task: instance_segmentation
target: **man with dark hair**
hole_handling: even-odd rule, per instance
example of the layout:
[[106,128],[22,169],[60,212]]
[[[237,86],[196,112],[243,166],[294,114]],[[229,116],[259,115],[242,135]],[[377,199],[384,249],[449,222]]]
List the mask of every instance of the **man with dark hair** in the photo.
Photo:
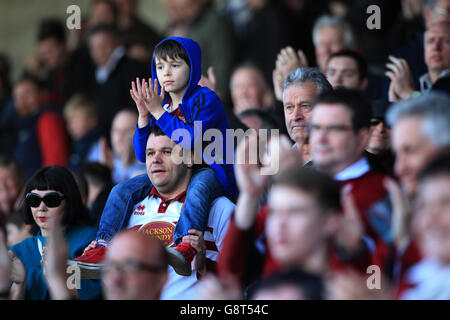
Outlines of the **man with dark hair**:
[[32,76],[25,76],[16,83],[14,90],[14,99],[16,110],[19,116],[15,126],[16,141],[12,155],[18,161],[28,177],[35,173],[40,167],[44,166],[57,165],[66,166],[68,161],[69,153],[68,139],[63,118],[58,110],[51,106],[41,104],[42,91],[40,82]]
[[149,72],[149,66],[130,58],[126,56],[126,52],[116,28],[110,25],[97,25],[90,30],[88,39],[90,54],[95,65],[95,71],[92,79],[93,83],[90,92],[99,109],[99,114],[101,115],[100,124],[103,131],[108,137],[114,115],[122,108],[133,107],[134,103],[130,96],[128,91],[122,89],[128,87],[131,81],[137,77],[145,77]]
[[387,191],[384,186],[384,179],[388,178],[385,174],[374,172],[365,154],[365,150],[370,138],[370,128],[371,108],[369,103],[360,90],[339,88],[334,91],[325,93],[317,97],[312,111],[310,141],[313,166],[319,170],[331,175],[344,186],[350,187],[357,208],[364,225],[364,241],[370,250],[375,250],[375,241],[389,232],[389,225],[378,224],[378,219],[390,219],[390,210],[386,209]]
[[348,88],[363,90],[367,87],[368,81],[368,66],[364,57],[355,51],[349,49],[345,49],[332,54],[327,61],[326,74],[328,80],[334,88],[342,86]]

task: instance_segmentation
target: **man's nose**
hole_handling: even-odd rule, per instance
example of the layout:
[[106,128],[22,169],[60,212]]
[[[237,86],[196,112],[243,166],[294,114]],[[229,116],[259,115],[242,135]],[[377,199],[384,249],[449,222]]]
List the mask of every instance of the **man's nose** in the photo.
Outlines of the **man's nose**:
[[294,115],[293,113],[294,120],[303,120],[304,118],[304,116],[302,108],[300,106],[296,106],[294,109]]

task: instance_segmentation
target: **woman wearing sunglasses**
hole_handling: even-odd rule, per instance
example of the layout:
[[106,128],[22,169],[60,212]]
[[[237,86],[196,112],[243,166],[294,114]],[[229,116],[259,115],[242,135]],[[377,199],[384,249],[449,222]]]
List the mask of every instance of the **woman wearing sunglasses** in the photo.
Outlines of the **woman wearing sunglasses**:
[[[13,285],[11,289],[13,299],[28,299],[39,300],[50,299],[42,265],[42,253],[46,244],[46,238],[49,234],[53,219],[59,219],[69,246],[69,260],[82,254],[85,247],[95,238],[97,229],[89,225],[89,213],[83,204],[79,190],[75,180],[71,173],[65,168],[57,166],[43,167],[28,181],[25,192],[25,202],[23,208],[27,222],[40,228],[36,236],[29,238],[10,248],[10,255],[13,259],[13,268],[12,277]],[[78,282],[79,286],[77,291],[79,299],[97,299],[101,294],[101,285],[100,280],[90,280],[84,279]],[[77,274],[74,270],[69,269],[68,277]]]

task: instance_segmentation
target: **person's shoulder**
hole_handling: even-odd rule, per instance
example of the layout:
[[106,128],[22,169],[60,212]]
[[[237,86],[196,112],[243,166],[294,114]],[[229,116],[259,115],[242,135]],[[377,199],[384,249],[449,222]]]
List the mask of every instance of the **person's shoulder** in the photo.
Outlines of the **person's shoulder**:
[[34,236],[27,238],[20,242],[10,247],[9,250],[10,250],[16,254],[17,254],[24,251],[28,251],[31,245],[32,246],[36,240],[36,237]]

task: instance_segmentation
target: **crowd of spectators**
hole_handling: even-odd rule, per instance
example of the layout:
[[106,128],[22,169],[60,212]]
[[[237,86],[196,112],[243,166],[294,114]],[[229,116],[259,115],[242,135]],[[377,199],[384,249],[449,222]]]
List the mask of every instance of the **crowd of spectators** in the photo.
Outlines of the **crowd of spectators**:
[[[450,59],[450,0],[407,0],[387,1],[231,0],[218,3],[211,0],[160,0],[170,21],[161,33],[139,15],[139,0],[92,0],[80,30],[66,30],[63,20],[44,18],[36,28],[35,51],[23,64],[18,81],[12,81],[8,56],[0,52],[0,299],[450,299]],[[169,153],[187,146],[175,140],[160,122],[170,116],[190,126],[186,112],[195,99],[176,101],[173,93],[159,116],[141,101],[151,98],[152,80],[165,57],[153,57],[153,50],[170,37],[190,38],[202,48],[198,62],[186,48],[191,75],[188,89],[206,87],[221,100],[213,107],[223,109],[213,114],[217,129],[254,130],[235,145],[235,162],[221,165],[238,194],[221,189],[220,169],[207,170],[208,163],[174,163]],[[105,255],[100,276],[83,276],[77,291],[67,286],[66,262],[101,247]],[[181,274],[168,247],[187,242],[194,249]],[[194,212],[206,215],[202,227],[196,225],[178,239],[178,229]],[[366,7],[375,4],[381,9],[381,29],[368,29]],[[366,285],[368,267],[378,266],[382,289],[372,290]],[[279,161],[279,172],[269,177],[260,170]],[[257,163],[249,163],[251,144],[259,145]],[[271,131],[266,148],[257,143],[262,140],[261,130]],[[142,136],[143,107],[150,129]],[[162,216],[146,220],[150,209]],[[154,230],[164,230],[164,234],[150,236]]]

